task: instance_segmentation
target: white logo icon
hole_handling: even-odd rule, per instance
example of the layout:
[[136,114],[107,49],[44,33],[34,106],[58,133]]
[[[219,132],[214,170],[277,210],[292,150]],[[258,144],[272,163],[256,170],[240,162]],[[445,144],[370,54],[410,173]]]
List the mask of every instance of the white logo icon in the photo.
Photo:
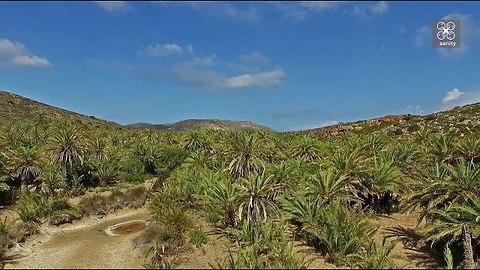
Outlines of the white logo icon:
[[456,26],[454,22],[453,21],[449,21],[446,23],[442,21],[441,21],[437,23],[437,29],[439,30],[436,35],[439,40],[443,40],[446,38],[451,41],[451,40],[455,39],[455,32],[452,30],[454,30]]

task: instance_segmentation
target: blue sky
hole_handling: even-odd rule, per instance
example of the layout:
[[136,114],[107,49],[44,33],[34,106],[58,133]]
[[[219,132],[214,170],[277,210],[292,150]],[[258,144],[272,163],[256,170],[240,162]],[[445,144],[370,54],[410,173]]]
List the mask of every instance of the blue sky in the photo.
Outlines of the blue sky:
[[[167,123],[190,118],[209,118],[253,121],[281,131],[311,128],[329,124],[403,113],[425,114],[459,105],[480,101],[480,83],[478,74],[480,30],[479,2],[326,2],[317,2],[108,2],[0,2],[0,89],[12,92],[53,105],[125,124],[136,122]],[[432,22],[440,18],[460,20],[460,48],[446,49],[433,48],[431,38]]]

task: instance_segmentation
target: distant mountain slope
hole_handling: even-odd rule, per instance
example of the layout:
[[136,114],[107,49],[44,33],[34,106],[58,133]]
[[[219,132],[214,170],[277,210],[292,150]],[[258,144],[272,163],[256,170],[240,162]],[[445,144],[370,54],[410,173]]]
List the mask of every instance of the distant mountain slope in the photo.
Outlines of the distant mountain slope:
[[252,129],[253,130],[269,130],[268,128],[245,121],[238,121],[207,119],[191,119],[182,121],[172,124],[160,124],[156,125],[145,123],[139,123],[123,126],[117,123],[96,118],[93,116],[89,116],[48,105],[10,92],[0,91],[0,124],[12,121],[18,121],[35,119],[41,115],[49,119],[66,121],[72,123],[77,123],[88,124],[94,126],[109,125],[117,127],[123,127],[139,129],[146,128],[153,128],[159,130],[167,130],[180,131],[194,129],[211,129],[234,130]]
[[3,91],[0,91],[0,124],[12,121],[18,121],[34,119],[41,115],[52,120],[63,120],[72,123],[79,123],[88,124],[96,126],[105,125],[111,125],[121,127],[121,125],[113,122],[95,118],[94,116],[88,116],[52,106],[27,98],[11,93]]
[[222,120],[214,119],[189,119],[170,124],[158,124],[138,123],[127,125],[127,127],[140,129],[143,128],[151,128],[159,130],[183,131],[187,130],[198,129],[203,130],[207,129],[230,130],[271,130],[269,128],[252,123],[253,122],[243,121]]
[[373,119],[347,123],[342,123],[322,128],[300,131],[303,133],[308,133],[317,137],[326,138],[340,134],[349,131],[359,133],[368,133],[370,132],[377,133],[381,132],[393,136],[407,136],[424,127],[430,128],[435,131],[440,132],[451,132],[460,135],[464,135],[472,133],[480,133],[480,103],[456,107],[450,110],[435,113],[427,115],[391,115]]

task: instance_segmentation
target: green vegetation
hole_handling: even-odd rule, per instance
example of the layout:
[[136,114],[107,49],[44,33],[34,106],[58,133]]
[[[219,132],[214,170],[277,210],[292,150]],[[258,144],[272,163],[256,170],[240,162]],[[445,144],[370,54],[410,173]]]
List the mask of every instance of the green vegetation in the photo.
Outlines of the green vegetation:
[[[23,238],[34,230],[32,226],[46,222],[58,225],[84,216],[103,215],[124,207],[138,208],[146,205],[152,217],[139,242],[146,247],[146,267],[167,268],[176,266],[176,258],[193,246],[200,247],[208,243],[212,236],[203,230],[199,220],[214,228],[215,237],[222,236],[228,244],[229,255],[212,266],[222,268],[307,268],[312,261],[295,250],[299,246],[309,246],[316,255],[339,267],[378,268],[395,268],[394,243],[380,244],[376,237],[381,233],[375,223],[375,217],[411,212],[418,216],[418,227],[409,232],[401,227],[390,228],[390,237],[422,250],[427,257],[444,256],[438,264],[453,268],[474,268],[478,259],[480,207],[480,140],[477,133],[459,136],[459,132],[426,127],[422,121],[428,117],[412,116],[402,120],[402,127],[383,123],[368,131],[349,131],[323,139],[306,134],[278,133],[262,130],[253,131],[209,130],[181,132],[123,129],[109,125],[94,126],[79,122],[75,124],[43,118],[0,125],[0,203],[16,210],[25,229],[14,228],[5,222],[0,224],[0,237],[7,239],[1,246],[3,252],[11,239]],[[449,119],[444,113],[432,116],[430,120]],[[78,204],[70,203],[71,198],[82,194]],[[153,178],[151,189],[147,189],[145,181]],[[15,231],[23,230],[22,237],[13,236]],[[391,138],[390,131],[403,130]],[[408,233],[416,237],[410,241]]]

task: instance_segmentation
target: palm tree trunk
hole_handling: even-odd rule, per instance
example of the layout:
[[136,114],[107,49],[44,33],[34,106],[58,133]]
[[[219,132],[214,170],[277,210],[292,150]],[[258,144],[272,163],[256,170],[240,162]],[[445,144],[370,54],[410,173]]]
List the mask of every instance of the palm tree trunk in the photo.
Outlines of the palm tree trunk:
[[24,194],[26,193],[27,189],[27,182],[25,177],[21,177],[21,193]]
[[72,186],[72,181],[71,170],[70,166],[67,165],[66,168],[66,178],[65,187],[67,191],[70,191]]
[[464,260],[463,265],[464,263],[464,269],[474,269],[475,267],[474,259],[473,254],[473,250],[471,240],[471,234],[468,230],[467,226],[463,224],[462,227],[463,242],[464,254]]

